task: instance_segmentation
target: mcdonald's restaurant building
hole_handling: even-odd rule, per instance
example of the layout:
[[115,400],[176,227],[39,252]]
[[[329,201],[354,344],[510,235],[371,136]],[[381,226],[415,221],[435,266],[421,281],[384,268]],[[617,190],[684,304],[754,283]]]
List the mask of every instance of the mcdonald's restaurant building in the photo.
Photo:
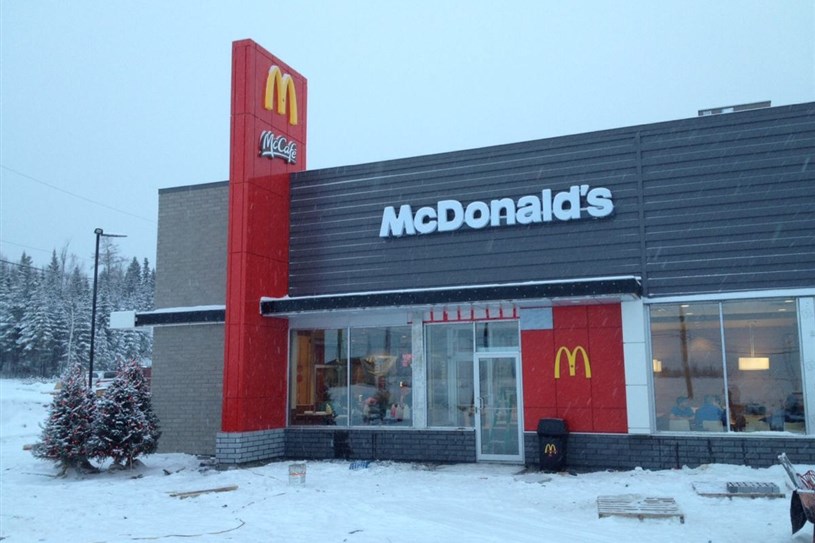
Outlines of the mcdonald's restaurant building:
[[784,450],[798,463],[815,461],[815,103],[742,111],[464,151],[319,170],[306,169],[307,82],[301,75],[252,41],[234,42],[230,181],[160,190],[156,310],[135,315],[135,325],[154,327],[153,402],[163,424],[162,450],[212,455],[225,465],[279,458],[316,459],[340,458],[438,462],[502,461],[535,465],[539,458],[538,422],[542,419],[563,419],[568,426],[567,465],[576,468],[666,468],[715,462],[767,466]]

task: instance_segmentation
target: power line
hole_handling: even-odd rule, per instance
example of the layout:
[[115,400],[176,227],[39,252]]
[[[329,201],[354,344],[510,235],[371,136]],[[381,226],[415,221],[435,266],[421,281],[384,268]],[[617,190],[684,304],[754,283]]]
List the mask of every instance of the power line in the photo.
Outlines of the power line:
[[0,259],[0,263],[3,263],[15,266],[22,268],[26,268],[38,271],[43,271],[43,268],[31,265],[26,265],[10,261],[4,259]]
[[25,248],[42,252],[49,253],[52,251],[40,248],[25,245],[17,243],[3,239],[0,239],[0,243],[3,243],[16,246],[18,247]]
[[[14,246],[46,253],[53,253],[56,249],[48,250],[39,248],[17,243],[4,239],[0,238],[0,243]],[[82,259],[90,261],[94,261],[92,257],[83,257],[76,255],[72,253],[72,255],[78,259]],[[67,245],[66,248],[67,251]]]
[[50,188],[69,195],[92,204],[136,218],[142,220],[153,223],[157,221],[138,215],[132,213],[91,199],[64,189],[14,169],[1,164],[0,167],[19,176],[23,177]]

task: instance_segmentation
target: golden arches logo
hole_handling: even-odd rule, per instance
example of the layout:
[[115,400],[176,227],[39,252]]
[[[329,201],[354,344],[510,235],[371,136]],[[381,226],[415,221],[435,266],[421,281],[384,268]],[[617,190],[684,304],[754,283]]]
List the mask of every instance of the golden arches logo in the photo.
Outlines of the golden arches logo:
[[576,374],[576,368],[577,356],[578,354],[582,355],[586,380],[591,378],[591,369],[589,357],[584,347],[579,345],[572,350],[571,350],[564,346],[562,346],[558,349],[555,360],[554,375],[555,379],[560,379],[560,373],[561,357],[565,352],[568,364],[569,376],[574,377]]
[[277,114],[285,115],[288,107],[289,125],[298,125],[298,112],[296,94],[294,81],[288,73],[284,75],[278,66],[272,65],[268,72],[266,83],[264,101],[264,109],[271,111],[275,110],[275,102]]
[[552,456],[556,456],[558,453],[556,445],[552,444],[553,443],[548,443],[544,448],[544,454],[551,457]]

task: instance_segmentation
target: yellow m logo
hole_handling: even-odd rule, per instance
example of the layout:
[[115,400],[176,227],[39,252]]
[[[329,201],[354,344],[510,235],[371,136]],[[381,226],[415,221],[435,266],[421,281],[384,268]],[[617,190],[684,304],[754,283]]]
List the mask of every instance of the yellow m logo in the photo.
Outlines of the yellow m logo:
[[285,115],[288,105],[289,125],[298,125],[298,115],[296,94],[294,82],[289,74],[283,75],[279,67],[274,64],[269,70],[266,83],[264,102],[264,109],[271,111],[275,110],[275,97],[277,114]]
[[554,375],[555,379],[560,379],[561,354],[566,354],[569,370],[569,375],[573,378],[576,374],[576,369],[577,355],[581,353],[584,363],[584,368],[586,379],[591,379],[591,369],[589,357],[586,351],[582,346],[578,346],[571,350],[564,346],[561,346],[558,350],[556,355],[555,362]]
[[550,443],[544,447],[544,453],[548,456],[554,456],[558,454],[557,448],[554,444]]

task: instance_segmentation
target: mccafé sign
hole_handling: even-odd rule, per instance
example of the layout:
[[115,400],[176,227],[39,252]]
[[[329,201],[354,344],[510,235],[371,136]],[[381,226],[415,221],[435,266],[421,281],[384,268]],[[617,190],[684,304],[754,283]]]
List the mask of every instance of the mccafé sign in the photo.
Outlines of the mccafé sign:
[[592,188],[587,184],[571,186],[568,190],[557,192],[545,188],[539,195],[525,195],[516,200],[507,197],[486,201],[476,201],[465,204],[457,200],[441,200],[434,206],[421,207],[414,212],[410,204],[401,205],[398,210],[393,206],[384,207],[379,235],[383,238],[454,231],[466,226],[473,229],[565,221],[607,217],[612,214],[614,207],[611,191],[603,187]]
[[[293,125],[298,125],[298,113],[296,92],[294,82],[289,74],[283,74],[277,65],[272,65],[269,70],[266,79],[263,108],[269,111],[275,111],[281,115],[288,115],[288,124]],[[260,156],[272,159],[277,158],[283,159],[290,164],[295,164],[297,157],[297,144],[293,141],[289,141],[283,134],[276,134],[269,130],[265,130],[260,133],[259,151]]]
[[297,156],[297,147],[295,141],[288,141],[286,137],[282,135],[276,135],[271,131],[265,130],[261,132],[259,145],[260,149],[260,156],[270,158],[281,158],[290,164],[295,164]]

